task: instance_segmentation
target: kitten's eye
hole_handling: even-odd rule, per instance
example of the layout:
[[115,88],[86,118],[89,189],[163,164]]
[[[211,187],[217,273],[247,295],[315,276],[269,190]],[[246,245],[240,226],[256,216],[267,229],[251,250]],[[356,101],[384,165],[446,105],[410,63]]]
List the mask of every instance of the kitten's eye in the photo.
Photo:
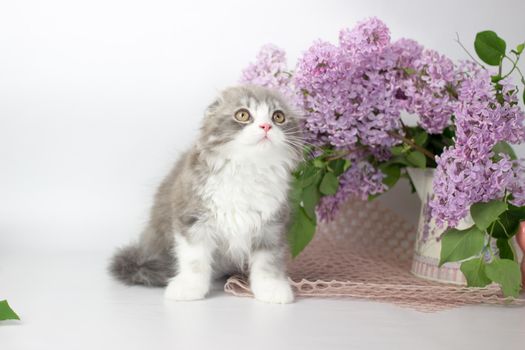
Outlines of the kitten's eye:
[[285,119],[285,116],[283,112],[281,111],[275,111],[272,118],[275,123],[280,124],[284,123]]
[[244,109],[240,109],[235,113],[234,118],[238,121],[242,123],[245,123],[249,121],[251,117],[251,116],[248,110]]

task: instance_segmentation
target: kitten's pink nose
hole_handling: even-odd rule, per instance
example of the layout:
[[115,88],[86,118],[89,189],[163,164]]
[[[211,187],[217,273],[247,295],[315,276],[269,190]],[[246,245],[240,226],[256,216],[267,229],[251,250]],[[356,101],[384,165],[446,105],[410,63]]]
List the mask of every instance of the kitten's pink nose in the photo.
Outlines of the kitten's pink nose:
[[264,123],[259,125],[260,128],[264,129],[264,130],[267,134],[268,132],[272,127],[271,124],[267,123]]

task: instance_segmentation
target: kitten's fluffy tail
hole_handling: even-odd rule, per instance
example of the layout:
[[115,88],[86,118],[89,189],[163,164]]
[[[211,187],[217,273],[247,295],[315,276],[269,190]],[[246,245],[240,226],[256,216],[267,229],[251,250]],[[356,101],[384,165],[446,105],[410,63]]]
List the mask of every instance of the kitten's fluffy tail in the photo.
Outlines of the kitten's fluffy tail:
[[118,280],[128,285],[133,285],[138,284],[148,286],[165,286],[170,278],[174,275],[174,265],[172,259],[166,254],[152,254],[148,252],[144,248],[139,245],[131,245],[126,247],[119,249],[113,257],[110,264],[109,269],[112,275]]

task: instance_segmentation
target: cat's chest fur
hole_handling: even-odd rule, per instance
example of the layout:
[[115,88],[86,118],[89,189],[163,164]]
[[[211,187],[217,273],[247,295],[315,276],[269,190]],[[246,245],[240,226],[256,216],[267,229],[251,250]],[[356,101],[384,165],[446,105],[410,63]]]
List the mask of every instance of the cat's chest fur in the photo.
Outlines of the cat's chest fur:
[[202,194],[205,204],[211,215],[216,230],[221,239],[226,240],[228,245],[243,250],[249,250],[251,243],[258,235],[263,234],[264,224],[274,218],[286,203],[289,184],[289,172],[286,167],[278,162],[261,164],[256,161],[227,161],[220,169],[208,178],[203,188]]

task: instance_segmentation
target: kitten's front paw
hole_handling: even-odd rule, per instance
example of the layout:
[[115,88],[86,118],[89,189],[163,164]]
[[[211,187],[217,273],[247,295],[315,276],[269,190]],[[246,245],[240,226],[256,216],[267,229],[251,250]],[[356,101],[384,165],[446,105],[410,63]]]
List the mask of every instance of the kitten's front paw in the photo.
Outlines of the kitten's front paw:
[[184,276],[178,275],[171,280],[166,288],[164,296],[167,299],[179,301],[186,301],[204,299],[209,290],[210,286],[210,282],[205,279],[198,276]]
[[251,281],[250,285],[255,298],[258,300],[269,303],[274,303],[283,304],[290,303],[294,301],[294,296],[290,285],[287,279],[263,278],[258,278]]

